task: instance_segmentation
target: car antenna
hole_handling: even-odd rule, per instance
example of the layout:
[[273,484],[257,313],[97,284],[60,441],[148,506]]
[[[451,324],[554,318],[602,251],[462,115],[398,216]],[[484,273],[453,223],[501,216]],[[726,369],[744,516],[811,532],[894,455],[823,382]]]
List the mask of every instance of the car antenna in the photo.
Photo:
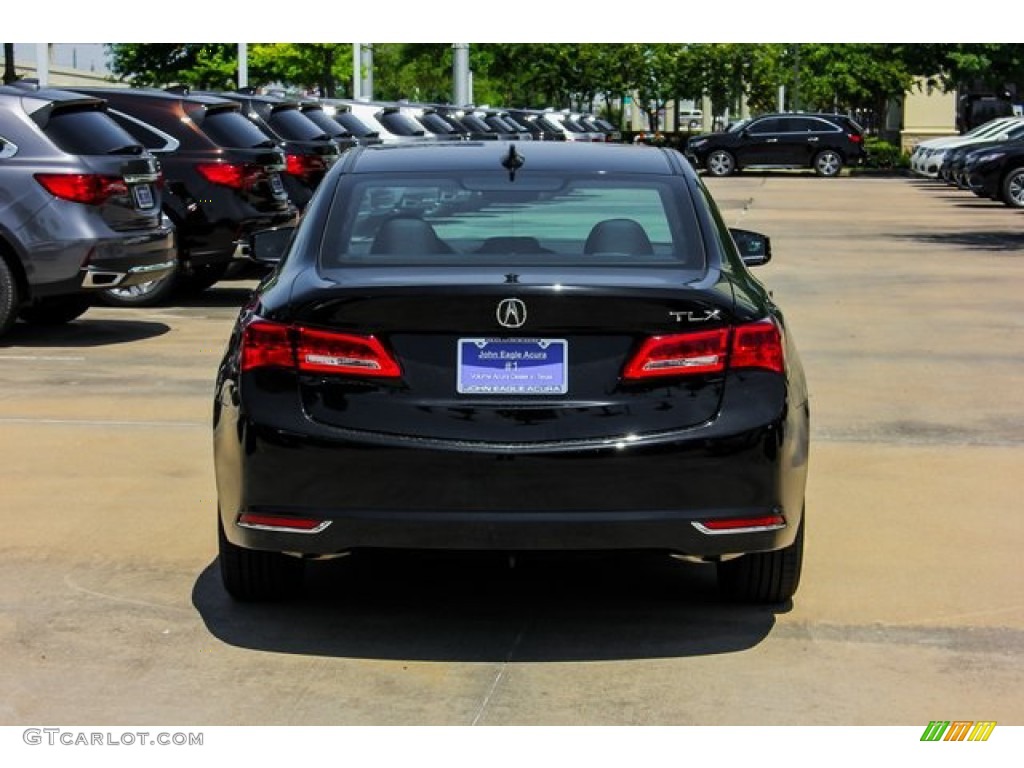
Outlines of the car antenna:
[[505,168],[509,170],[509,178],[510,182],[514,182],[515,178],[515,174],[518,169],[523,166],[525,160],[516,150],[516,144],[510,144],[508,154],[503,158],[501,163]]

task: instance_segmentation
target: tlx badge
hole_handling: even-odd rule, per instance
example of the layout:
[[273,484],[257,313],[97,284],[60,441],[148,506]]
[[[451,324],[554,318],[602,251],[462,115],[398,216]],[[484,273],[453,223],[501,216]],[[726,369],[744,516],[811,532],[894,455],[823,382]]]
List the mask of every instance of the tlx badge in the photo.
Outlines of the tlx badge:
[[675,318],[676,322],[681,322],[685,321],[693,323],[698,323],[721,319],[721,309],[707,309],[698,311],[675,311],[669,312],[670,317]]

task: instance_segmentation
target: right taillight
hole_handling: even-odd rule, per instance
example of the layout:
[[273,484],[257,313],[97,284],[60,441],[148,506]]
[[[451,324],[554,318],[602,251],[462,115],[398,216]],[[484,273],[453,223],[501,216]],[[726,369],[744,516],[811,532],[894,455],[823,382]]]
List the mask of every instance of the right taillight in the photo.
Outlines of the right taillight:
[[311,374],[393,378],[401,376],[401,367],[379,340],[373,336],[364,336],[283,324],[255,318],[248,323],[242,333],[240,359],[240,367],[242,371],[271,367],[288,369]]
[[113,195],[127,195],[127,185],[121,177],[92,174],[36,173],[34,178],[51,194],[62,199],[89,205],[100,205]]
[[777,324],[770,319],[734,327],[729,366],[733,368],[757,368],[783,373],[785,368],[783,344],[781,332]]
[[210,183],[235,189],[245,189],[251,187],[264,176],[264,168],[258,164],[248,163],[201,163],[196,165],[196,171]]
[[785,365],[781,332],[774,320],[766,319],[758,322],[712,330],[653,337],[645,340],[624,368],[623,379],[632,381],[656,378],[714,374],[723,372],[728,368],[754,368],[783,373]]

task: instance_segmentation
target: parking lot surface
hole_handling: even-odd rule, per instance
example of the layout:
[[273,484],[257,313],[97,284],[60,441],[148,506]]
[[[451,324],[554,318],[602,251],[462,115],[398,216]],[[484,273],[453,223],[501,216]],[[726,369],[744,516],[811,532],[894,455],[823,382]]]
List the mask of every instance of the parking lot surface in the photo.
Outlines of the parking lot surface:
[[[522,557],[428,554],[356,556],[321,565],[301,600],[282,605],[241,605],[225,596],[218,577],[210,421],[214,373],[235,313],[252,284],[226,282],[194,299],[160,309],[93,308],[70,326],[45,329],[18,325],[0,343],[0,508],[0,724],[398,724],[926,725],[930,720],[962,718],[1024,725],[1024,600],[1020,552],[1024,541],[1019,486],[1024,456],[1024,213],[931,183],[909,179],[748,173],[708,182],[729,224],[771,235],[775,259],[756,273],[779,298],[803,356],[812,395],[812,441],[805,571],[793,605],[774,610],[722,604],[714,590],[714,569],[645,554]],[[381,467],[381,482],[404,482]]]

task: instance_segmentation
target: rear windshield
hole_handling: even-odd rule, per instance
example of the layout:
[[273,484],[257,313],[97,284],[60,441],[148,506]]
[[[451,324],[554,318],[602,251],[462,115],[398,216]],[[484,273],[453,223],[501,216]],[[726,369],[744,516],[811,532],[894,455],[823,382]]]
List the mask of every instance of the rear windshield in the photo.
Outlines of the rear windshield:
[[306,141],[322,140],[328,138],[323,129],[304,115],[296,106],[295,108],[275,109],[271,114],[268,122],[274,131],[285,140]]
[[219,146],[237,148],[270,147],[275,146],[275,142],[257,126],[241,114],[238,110],[230,109],[207,112],[201,124],[202,130]]
[[61,150],[70,154],[91,155],[141,154],[144,150],[140,142],[118,124],[105,112],[92,108],[55,110],[49,117],[44,132]]
[[378,120],[387,130],[396,135],[401,136],[420,136],[424,135],[424,129],[411,118],[398,112],[383,111],[376,116]]
[[693,207],[685,184],[671,177],[534,175],[510,180],[507,173],[466,176],[444,175],[354,175],[342,177],[327,224],[321,265],[328,268],[350,265],[407,264],[419,265],[514,264],[565,265],[597,264],[627,266],[641,265],[704,268],[704,257]]
[[357,117],[350,112],[344,111],[340,111],[335,115],[334,120],[343,126],[354,135],[358,137],[377,137],[377,132],[370,128]]
[[346,138],[352,136],[352,132],[343,126],[321,109],[309,109],[302,112],[303,115],[322,129],[328,136],[335,137],[342,137]]

